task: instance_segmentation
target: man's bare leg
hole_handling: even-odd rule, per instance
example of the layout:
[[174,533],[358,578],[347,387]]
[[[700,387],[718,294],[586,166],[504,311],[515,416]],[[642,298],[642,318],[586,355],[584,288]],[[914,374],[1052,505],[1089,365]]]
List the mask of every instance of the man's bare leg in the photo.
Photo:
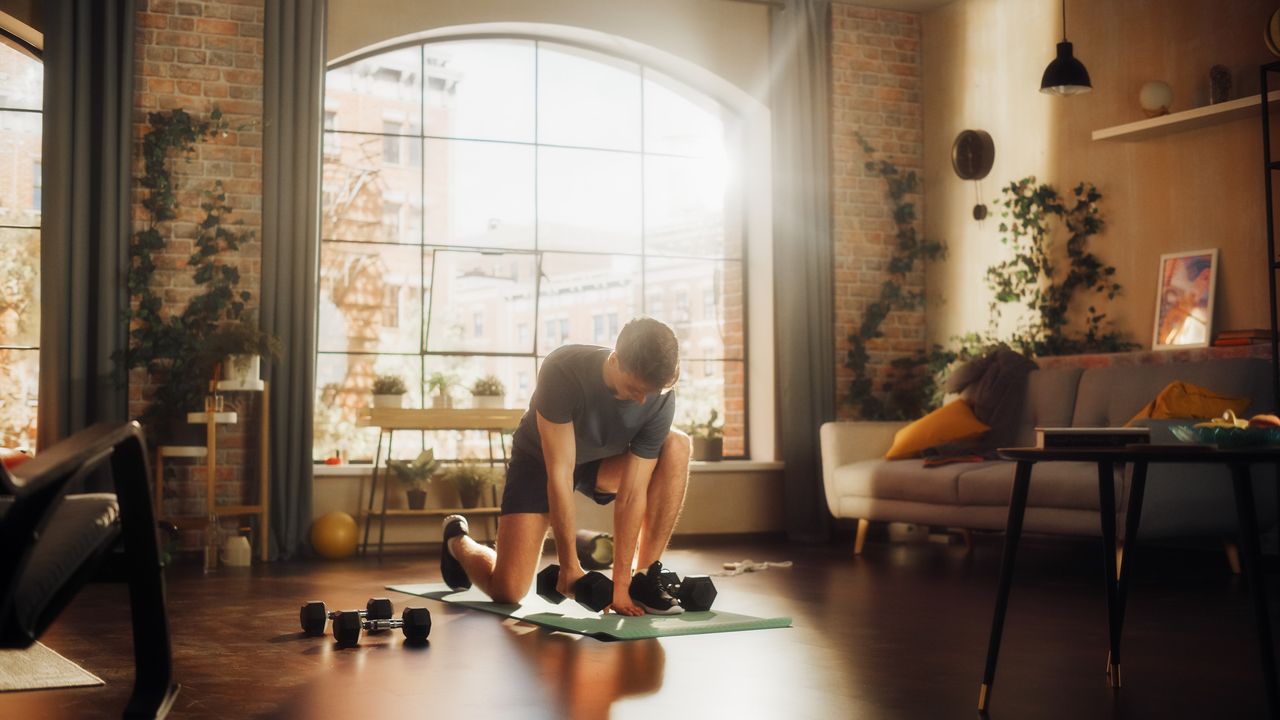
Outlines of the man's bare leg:
[[500,516],[498,523],[497,551],[475,541],[468,535],[455,536],[449,540],[449,553],[459,561],[472,583],[497,603],[517,603],[524,597],[531,586],[542,551],[543,543],[548,526],[548,515],[535,513],[514,513]]
[[667,547],[685,500],[689,476],[689,462],[691,454],[691,442],[689,436],[678,430],[671,430],[664,443],[647,491],[645,516],[641,526],[637,557],[639,570],[644,571],[655,561],[659,560]]

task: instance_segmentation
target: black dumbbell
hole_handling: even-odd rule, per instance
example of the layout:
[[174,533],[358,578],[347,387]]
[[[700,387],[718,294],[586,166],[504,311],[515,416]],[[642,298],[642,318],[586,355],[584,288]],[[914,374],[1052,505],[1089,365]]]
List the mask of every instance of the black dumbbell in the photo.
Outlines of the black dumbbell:
[[[590,571],[573,583],[574,600],[596,612],[601,612],[612,603],[613,593],[613,582],[599,572]],[[560,565],[552,564],[542,570],[537,576],[536,588],[539,595],[550,602],[559,604],[567,598],[557,590]]]
[[431,627],[431,617],[428,608],[404,608],[401,618],[373,619],[363,617],[359,611],[338,612],[333,619],[332,634],[338,645],[346,647],[357,645],[362,630],[371,632],[401,628],[407,641],[422,642],[428,637]]
[[710,577],[705,575],[687,576],[682,579],[672,570],[665,569],[660,573],[659,581],[668,592],[679,600],[681,607],[690,611],[704,611],[710,609],[717,595],[717,591]]
[[[326,621],[334,618],[342,611],[326,611],[325,603],[321,601],[309,601],[300,608],[300,622],[302,629],[306,635],[315,636],[323,635]],[[387,598],[369,598],[365,611],[350,611],[371,619],[390,619],[393,615],[393,603]]]

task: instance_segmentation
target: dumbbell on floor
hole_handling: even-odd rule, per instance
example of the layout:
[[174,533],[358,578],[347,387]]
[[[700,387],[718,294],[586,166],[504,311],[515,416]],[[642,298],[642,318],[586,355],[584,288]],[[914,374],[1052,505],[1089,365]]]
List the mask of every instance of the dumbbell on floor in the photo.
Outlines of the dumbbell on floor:
[[681,607],[688,611],[704,611],[710,609],[718,593],[710,577],[706,575],[687,576],[682,579],[672,570],[664,569],[660,575],[660,582],[667,588],[669,593],[679,600]]
[[[601,612],[612,603],[613,593],[613,582],[599,572],[590,571],[573,583],[574,600],[596,612]],[[537,574],[537,594],[550,602],[558,604],[567,599],[557,588],[560,569],[559,564],[551,564]]]
[[[300,608],[300,623],[303,631],[306,635],[313,636],[323,635],[326,621],[334,618],[342,611],[326,611],[325,603],[320,601],[309,601]],[[365,611],[357,611],[361,617],[366,617],[370,619],[389,619],[393,617],[393,602],[387,598],[369,598]]]
[[362,630],[371,632],[401,628],[407,640],[419,642],[424,641],[430,633],[432,622],[428,608],[404,608],[401,618],[373,619],[366,618],[358,611],[338,612],[333,619],[332,633],[337,644],[344,647],[357,645]]

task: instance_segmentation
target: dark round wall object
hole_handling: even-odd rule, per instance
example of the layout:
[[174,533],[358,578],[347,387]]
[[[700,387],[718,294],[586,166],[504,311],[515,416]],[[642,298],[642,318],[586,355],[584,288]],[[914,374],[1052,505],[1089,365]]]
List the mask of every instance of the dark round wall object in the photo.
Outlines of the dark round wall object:
[[953,143],[952,156],[952,165],[957,175],[964,180],[980,180],[986,177],[992,168],[994,160],[994,142],[987,131],[966,129],[960,132]]

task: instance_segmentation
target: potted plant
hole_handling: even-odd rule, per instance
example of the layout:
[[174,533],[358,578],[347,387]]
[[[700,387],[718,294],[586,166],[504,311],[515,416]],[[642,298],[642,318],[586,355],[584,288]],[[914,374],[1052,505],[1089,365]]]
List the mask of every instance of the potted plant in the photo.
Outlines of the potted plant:
[[723,431],[722,426],[717,424],[718,412],[714,407],[710,412],[706,422],[692,422],[683,427],[692,439],[692,460],[718,462],[723,459]]
[[495,482],[495,473],[494,469],[473,461],[464,461],[443,471],[441,475],[442,479],[453,484],[457,490],[463,507],[468,508],[478,507],[482,492]]
[[403,406],[403,397],[407,392],[407,388],[401,377],[393,375],[380,375],[375,378],[372,389],[373,399],[373,408],[399,408]]
[[434,458],[432,449],[425,449],[413,460],[387,460],[387,467],[394,473],[402,487],[406,490],[408,505],[410,509],[420,510],[424,508],[427,494],[426,486],[439,467],[439,463]]
[[260,329],[253,314],[246,312],[237,320],[221,322],[204,342],[204,354],[209,364],[218,368],[214,375],[222,380],[224,389],[262,389],[260,365],[262,357],[273,359],[280,357],[281,344],[278,339]]
[[432,400],[432,408],[447,408],[452,407],[452,399],[450,395],[450,390],[458,381],[456,376],[444,372],[436,371],[427,379],[427,391],[436,393]]
[[472,384],[471,391],[473,398],[473,407],[480,408],[502,408],[504,404],[505,387],[502,381],[495,375],[489,374],[478,379]]

